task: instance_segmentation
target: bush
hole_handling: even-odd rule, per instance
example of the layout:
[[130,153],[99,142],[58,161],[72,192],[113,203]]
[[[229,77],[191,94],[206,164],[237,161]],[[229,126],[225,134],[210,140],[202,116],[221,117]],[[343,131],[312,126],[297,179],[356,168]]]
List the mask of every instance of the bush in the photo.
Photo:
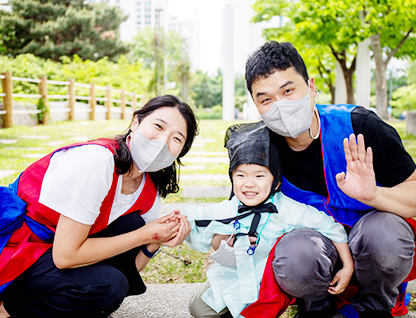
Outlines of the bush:
[[222,119],[222,107],[221,105],[217,105],[210,108],[203,108],[201,107],[196,110],[196,116],[200,119]]

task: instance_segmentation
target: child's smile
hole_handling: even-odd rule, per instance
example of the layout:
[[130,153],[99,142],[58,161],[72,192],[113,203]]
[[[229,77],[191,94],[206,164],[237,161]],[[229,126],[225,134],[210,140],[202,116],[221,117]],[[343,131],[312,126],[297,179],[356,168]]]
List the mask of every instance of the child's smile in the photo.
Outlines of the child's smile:
[[235,169],[232,174],[233,186],[234,193],[241,202],[248,206],[255,206],[267,199],[270,194],[274,178],[272,174],[268,168],[257,164],[242,164]]

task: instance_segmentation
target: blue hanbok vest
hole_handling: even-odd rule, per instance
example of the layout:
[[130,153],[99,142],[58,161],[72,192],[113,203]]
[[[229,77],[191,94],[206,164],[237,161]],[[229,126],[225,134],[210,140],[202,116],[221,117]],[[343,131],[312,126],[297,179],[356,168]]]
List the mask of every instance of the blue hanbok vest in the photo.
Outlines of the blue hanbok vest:
[[352,105],[316,105],[320,115],[321,125],[321,130],[320,137],[322,148],[323,167],[328,197],[317,194],[311,191],[307,191],[300,189],[292,184],[283,177],[281,190],[284,194],[293,199],[300,202],[311,205],[333,217],[338,222],[352,227],[363,215],[375,209],[345,195],[339,188],[336,181],[336,174],[340,172],[346,172],[346,163],[345,154],[343,146],[343,140],[354,133],[351,120],[351,112],[358,106]]

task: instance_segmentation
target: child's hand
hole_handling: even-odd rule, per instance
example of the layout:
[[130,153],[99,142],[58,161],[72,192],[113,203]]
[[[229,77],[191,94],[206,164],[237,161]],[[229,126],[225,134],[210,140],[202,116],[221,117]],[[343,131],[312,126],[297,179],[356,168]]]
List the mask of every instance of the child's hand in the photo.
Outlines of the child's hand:
[[174,222],[178,220],[180,221],[180,220],[184,218],[185,219],[188,217],[186,216],[181,214],[179,210],[174,210],[171,215],[171,217],[165,222],[167,223]]
[[352,268],[345,268],[345,267],[336,273],[336,274],[334,278],[333,278],[327,291],[331,294],[333,294],[333,295],[342,293],[348,285],[353,274],[354,269]]

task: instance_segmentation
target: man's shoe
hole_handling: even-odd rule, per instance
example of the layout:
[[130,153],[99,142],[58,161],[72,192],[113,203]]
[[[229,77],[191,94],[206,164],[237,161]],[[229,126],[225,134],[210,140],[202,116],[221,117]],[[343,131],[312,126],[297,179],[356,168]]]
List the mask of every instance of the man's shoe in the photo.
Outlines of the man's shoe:
[[[294,318],[333,318],[336,313],[337,315],[338,309],[335,302],[332,302],[329,306],[322,310],[318,311],[310,311],[306,312],[304,311],[300,311],[296,314]],[[342,314],[340,317],[344,317]]]
[[359,313],[359,317],[362,318],[393,318],[393,317],[390,311],[376,311],[369,309],[364,310],[366,311],[360,312]]

